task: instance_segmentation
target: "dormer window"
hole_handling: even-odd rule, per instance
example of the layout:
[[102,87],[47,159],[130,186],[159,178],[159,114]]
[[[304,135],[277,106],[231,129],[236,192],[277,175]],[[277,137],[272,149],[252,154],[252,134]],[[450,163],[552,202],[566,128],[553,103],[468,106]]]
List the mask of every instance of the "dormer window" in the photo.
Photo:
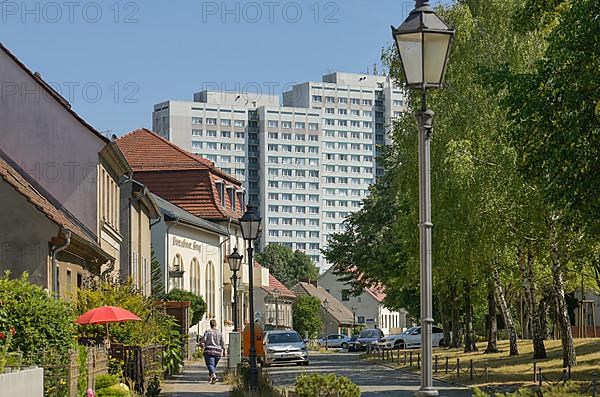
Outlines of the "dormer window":
[[231,204],[231,209],[232,211],[236,211],[236,195],[235,193],[236,191],[234,186],[228,186],[227,188],[230,202]]
[[239,204],[241,208],[244,208],[246,203],[245,192],[244,190],[238,190],[236,191],[237,195]]
[[223,180],[220,180],[216,182],[219,196],[219,200],[222,207],[224,208],[226,207],[225,190],[225,184]]

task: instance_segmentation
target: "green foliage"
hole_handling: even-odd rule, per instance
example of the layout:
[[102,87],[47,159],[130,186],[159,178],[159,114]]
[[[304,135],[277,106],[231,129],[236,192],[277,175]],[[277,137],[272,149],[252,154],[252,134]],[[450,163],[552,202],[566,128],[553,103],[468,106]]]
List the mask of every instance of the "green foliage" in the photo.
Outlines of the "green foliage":
[[96,379],[96,389],[104,389],[119,384],[119,377],[116,375],[111,375],[105,374],[107,375],[99,375]]
[[154,296],[162,296],[165,292],[164,277],[160,263],[156,258],[154,250],[152,250],[151,259],[151,294]]
[[357,385],[353,384],[349,378],[332,374],[310,374],[312,375],[302,374],[297,377],[295,391],[299,397],[360,397],[361,394],[360,389]]
[[131,397],[132,393],[129,389],[120,384],[117,384],[106,388],[96,389],[96,397]]
[[169,301],[175,301],[180,302],[187,301],[191,302],[192,317],[190,326],[194,326],[199,323],[206,312],[206,303],[202,297],[191,292],[178,289],[172,289],[169,293],[165,295],[159,296],[160,300]]
[[78,358],[78,362],[79,374],[77,382],[78,395],[84,395],[88,387],[88,368],[87,364],[88,358],[88,351],[86,347],[80,345],[77,346]]
[[160,378],[156,375],[155,374],[148,382],[148,384],[146,388],[146,397],[157,397],[160,395],[161,389],[161,383]]
[[321,305],[319,299],[311,296],[299,296],[293,305],[293,327],[303,338],[307,335],[310,340],[318,336],[322,328],[322,320],[320,315]]
[[162,341],[163,349],[163,367],[167,375],[171,375],[179,373],[179,369],[183,363],[181,336],[179,330],[179,324],[174,318],[170,317],[163,322],[164,330],[166,334]]
[[268,244],[262,252],[256,255],[256,260],[263,266],[269,269],[272,274],[283,284],[287,287],[291,288],[300,281],[306,279],[314,280],[318,279],[319,275],[318,269],[306,254],[300,251],[293,252],[290,248],[277,244]]
[[249,392],[249,367],[246,365],[241,368],[241,374],[238,376],[230,380],[232,387],[230,394],[231,397],[252,397],[256,396],[267,397],[282,397],[283,395],[273,385],[270,379],[266,373],[260,372],[258,376],[258,389],[254,392]]
[[27,273],[18,279],[11,279],[7,273],[0,281],[0,331],[5,332],[14,329],[9,351],[20,350],[27,365],[54,366],[45,372],[44,383],[46,395],[64,392],[66,375],[69,357],[69,349],[74,345],[75,335],[74,313],[70,305],[62,301],[53,299],[38,286],[29,283]]

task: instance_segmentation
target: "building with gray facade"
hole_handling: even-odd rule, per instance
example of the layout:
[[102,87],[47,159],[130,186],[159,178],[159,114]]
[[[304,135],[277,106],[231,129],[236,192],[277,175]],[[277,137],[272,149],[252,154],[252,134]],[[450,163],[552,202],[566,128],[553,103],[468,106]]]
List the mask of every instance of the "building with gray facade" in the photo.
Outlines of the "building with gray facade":
[[194,94],[194,101],[167,101],[154,106],[153,119],[153,131],[181,147],[215,162],[217,166],[244,182],[249,202],[257,206],[263,218],[262,247],[270,243],[278,243],[306,253],[324,271],[328,266],[320,251],[327,243],[328,235],[345,230],[343,222],[350,212],[358,210],[376,177],[383,174],[383,167],[378,162],[379,146],[388,143],[393,119],[407,109],[403,92],[394,86],[389,77],[335,72],[324,76],[321,82],[307,82],[297,85],[283,94],[283,107],[278,96],[270,95],[251,96],[246,93],[205,91]]

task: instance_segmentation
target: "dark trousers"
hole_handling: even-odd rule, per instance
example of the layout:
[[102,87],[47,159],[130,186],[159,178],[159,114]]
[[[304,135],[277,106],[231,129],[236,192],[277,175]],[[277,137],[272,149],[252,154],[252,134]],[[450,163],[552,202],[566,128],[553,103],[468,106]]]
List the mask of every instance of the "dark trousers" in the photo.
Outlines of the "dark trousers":
[[216,355],[205,355],[205,362],[209,372],[210,377],[211,376],[216,373],[216,371],[217,365],[221,357]]

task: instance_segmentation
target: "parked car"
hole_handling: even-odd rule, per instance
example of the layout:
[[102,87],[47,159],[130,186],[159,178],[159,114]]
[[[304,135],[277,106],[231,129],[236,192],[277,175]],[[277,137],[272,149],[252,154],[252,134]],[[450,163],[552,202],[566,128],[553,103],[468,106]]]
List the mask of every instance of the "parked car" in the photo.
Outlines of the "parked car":
[[309,356],[307,347],[305,342],[296,331],[290,330],[274,330],[265,332],[263,337],[264,349],[264,355],[260,358],[262,366],[267,367],[275,363],[294,363],[307,366],[309,363]]
[[[421,346],[421,327],[417,326],[408,329],[400,334],[394,335],[390,335],[380,340],[378,344],[379,347],[387,349],[398,348],[404,349],[405,348],[417,348]],[[432,346],[437,347],[444,346],[444,335],[442,329],[434,326],[432,334]]]
[[368,345],[375,345],[380,339],[384,337],[383,333],[380,329],[374,328],[376,329],[366,329],[360,332],[357,336],[353,341],[354,335],[350,340],[348,344],[348,351],[355,351],[366,350]]
[[339,334],[333,334],[327,336],[327,338],[324,337],[317,340],[318,345],[322,347],[325,346],[329,347],[347,349],[350,341],[350,338],[347,336]]

